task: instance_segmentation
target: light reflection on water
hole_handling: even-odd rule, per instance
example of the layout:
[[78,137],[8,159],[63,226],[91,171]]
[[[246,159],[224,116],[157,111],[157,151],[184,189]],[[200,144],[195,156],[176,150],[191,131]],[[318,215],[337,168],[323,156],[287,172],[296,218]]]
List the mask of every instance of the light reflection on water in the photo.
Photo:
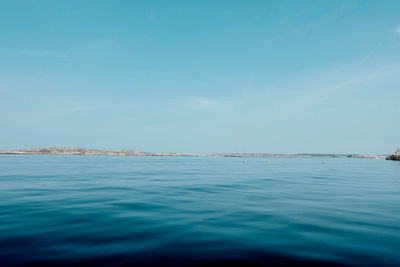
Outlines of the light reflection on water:
[[5,266],[29,263],[44,264],[88,264],[105,265],[146,264],[175,265],[191,263],[257,263],[311,265],[327,264],[372,266],[381,265],[395,266],[400,264],[400,165],[395,162],[371,159],[323,158],[245,158],[247,165],[242,164],[243,158],[205,157],[147,157],[0,155],[0,260]]

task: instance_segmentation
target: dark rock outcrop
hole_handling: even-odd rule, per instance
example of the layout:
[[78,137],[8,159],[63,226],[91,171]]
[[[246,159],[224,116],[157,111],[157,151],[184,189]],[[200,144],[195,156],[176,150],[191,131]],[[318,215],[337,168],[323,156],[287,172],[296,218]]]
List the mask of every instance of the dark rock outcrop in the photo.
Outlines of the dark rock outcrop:
[[398,148],[394,154],[387,157],[386,159],[389,160],[395,160],[400,161],[400,147],[398,147]]

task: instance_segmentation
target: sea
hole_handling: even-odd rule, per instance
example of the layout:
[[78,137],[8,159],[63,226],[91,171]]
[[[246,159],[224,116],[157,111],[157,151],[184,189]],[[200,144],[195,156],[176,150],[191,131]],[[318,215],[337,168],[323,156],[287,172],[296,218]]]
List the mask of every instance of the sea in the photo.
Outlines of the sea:
[[360,158],[288,157],[182,157],[45,155],[0,155],[0,266],[297,266],[400,266],[400,163],[381,159]]

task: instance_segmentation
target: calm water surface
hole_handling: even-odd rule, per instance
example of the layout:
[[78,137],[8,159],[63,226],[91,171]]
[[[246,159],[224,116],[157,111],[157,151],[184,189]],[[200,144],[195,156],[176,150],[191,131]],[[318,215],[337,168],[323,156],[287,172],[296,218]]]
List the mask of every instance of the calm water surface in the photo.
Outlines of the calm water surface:
[[[0,155],[0,266],[37,264],[42,265],[130,265],[134,264],[157,265],[219,264],[326,265],[374,266],[400,266],[400,163],[385,160],[363,159],[308,158],[236,158],[213,157],[134,157],[88,156]],[[246,159],[247,165],[241,163]]]

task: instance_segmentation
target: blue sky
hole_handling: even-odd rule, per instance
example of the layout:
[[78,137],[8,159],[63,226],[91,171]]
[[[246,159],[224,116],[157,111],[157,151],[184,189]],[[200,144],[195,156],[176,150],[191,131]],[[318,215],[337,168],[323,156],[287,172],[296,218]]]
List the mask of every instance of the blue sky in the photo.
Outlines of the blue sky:
[[107,149],[132,149],[153,152],[211,153],[215,152],[340,153],[392,153],[400,143],[399,103],[400,93],[400,1],[122,1],[42,1],[0,0],[0,150],[48,146],[68,146]]

